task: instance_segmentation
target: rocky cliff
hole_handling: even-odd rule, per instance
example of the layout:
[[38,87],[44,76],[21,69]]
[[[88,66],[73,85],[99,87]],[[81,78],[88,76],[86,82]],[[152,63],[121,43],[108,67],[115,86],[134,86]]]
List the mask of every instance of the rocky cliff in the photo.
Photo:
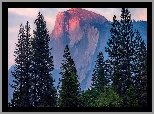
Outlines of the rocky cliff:
[[50,36],[51,38],[50,46],[53,48],[52,53],[54,57],[55,68],[58,69],[60,68],[63,57],[64,49],[66,45],[69,45],[72,57],[73,57],[78,73],[79,77],[79,81],[82,82],[85,78],[88,71],[92,69],[92,63],[96,60],[94,59],[99,51],[101,51],[108,38],[109,31],[110,29],[109,25],[110,25],[106,18],[100,15],[90,11],[84,9],[78,8],[72,8],[64,12],[59,12],[57,15],[54,28]]

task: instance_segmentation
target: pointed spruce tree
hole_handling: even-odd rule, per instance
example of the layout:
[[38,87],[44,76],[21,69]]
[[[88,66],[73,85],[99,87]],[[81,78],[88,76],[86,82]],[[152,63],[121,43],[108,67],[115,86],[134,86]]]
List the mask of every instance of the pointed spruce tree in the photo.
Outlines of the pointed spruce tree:
[[105,50],[108,54],[109,59],[108,60],[108,64],[109,62],[111,69],[110,67],[111,76],[112,84],[114,91],[118,93],[121,97],[122,95],[122,83],[124,80],[124,78],[122,76],[122,71],[120,67],[121,65],[121,61],[123,54],[122,55],[123,51],[123,47],[121,46],[123,42],[122,43],[121,33],[120,35],[121,28],[121,24],[117,19],[116,21],[116,17],[114,14],[113,20],[112,24],[111,22],[112,27],[110,31],[111,33],[111,37],[107,43],[107,47],[105,47]]
[[32,106],[30,101],[31,97],[31,78],[29,74],[30,74],[30,63],[31,65],[30,59],[31,53],[32,55],[31,48],[31,43],[30,26],[28,20],[25,26],[25,27],[21,24],[18,37],[18,44],[16,44],[16,48],[17,47],[15,52],[15,70],[16,71],[12,72],[12,76],[16,79],[12,81],[15,83],[10,86],[13,88],[14,88],[13,97],[13,98],[9,104],[10,107],[28,107]]
[[130,13],[127,8],[122,8],[121,12],[121,20],[119,21],[117,21],[114,15],[113,20],[111,31],[111,38],[107,44],[109,46],[106,48],[106,52],[108,52],[109,58],[110,63],[112,67],[112,79],[113,83],[112,84],[115,91],[116,92],[124,99],[124,103],[126,103],[126,93],[132,83],[132,68],[133,64],[132,59],[134,53],[133,44],[132,40],[134,35],[132,30],[133,28],[131,17]]
[[65,48],[63,57],[65,58],[62,63],[61,70],[60,74],[62,75],[62,79],[60,80],[61,84],[59,92],[59,107],[79,107],[80,105],[79,99],[80,93],[80,85],[78,80],[77,71],[75,67],[75,64],[70,54],[68,45],[66,45],[66,48]]
[[121,34],[122,34],[121,36],[123,40],[124,44],[122,46],[125,51],[125,53],[123,57],[122,63],[123,75],[125,78],[124,84],[123,87],[123,91],[124,95],[125,95],[130,86],[133,82],[131,81],[133,81],[132,77],[133,71],[133,58],[135,50],[134,51],[133,42],[134,33],[133,30],[133,26],[131,18],[131,15],[129,11],[128,12],[128,8],[122,8],[121,13],[122,11],[121,18]]
[[92,87],[99,91],[103,92],[105,90],[103,90],[106,85],[107,87],[107,85],[109,82],[109,80],[106,74],[105,70],[106,68],[104,67],[106,67],[103,54],[102,52],[98,52],[100,53],[98,54],[96,63],[95,67],[93,71],[92,78]]
[[31,59],[32,63],[31,70],[33,82],[32,91],[32,98],[33,106],[36,107],[54,107],[56,103],[56,90],[53,84],[54,80],[52,76],[51,71],[53,71],[54,67],[53,62],[53,56],[51,56],[49,45],[50,37],[49,38],[49,33],[46,27],[46,22],[43,16],[39,11],[38,16],[34,23],[36,25],[36,29],[33,31],[34,37],[32,44],[33,58]]
[[139,104],[142,108],[143,107],[147,105],[146,100],[147,102],[147,79],[146,81],[147,77],[147,51],[146,46],[143,39],[142,39],[140,34],[138,30],[135,30],[135,34],[134,45],[135,53],[133,57],[134,61],[133,59],[134,67],[133,66],[134,73],[134,83],[135,89],[137,92],[137,93]]
[[126,107],[138,107],[139,106],[136,93],[135,90],[135,88],[131,85],[133,84],[131,84],[129,89],[127,93],[127,101],[126,105],[127,103]]

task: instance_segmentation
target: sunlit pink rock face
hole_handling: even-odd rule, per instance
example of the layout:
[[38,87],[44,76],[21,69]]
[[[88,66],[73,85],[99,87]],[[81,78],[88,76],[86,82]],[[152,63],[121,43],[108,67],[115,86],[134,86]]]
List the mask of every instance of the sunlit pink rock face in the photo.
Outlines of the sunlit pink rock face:
[[107,35],[109,32],[108,22],[109,23],[106,18],[100,15],[90,11],[80,8],[72,8],[64,12],[60,12],[57,14],[54,28],[50,36],[51,38],[50,46],[54,49],[52,49],[52,54],[54,58],[54,64],[56,69],[59,69],[61,65],[62,59],[63,59],[64,49],[66,45],[69,45],[72,58],[74,59],[78,74],[80,83],[85,77],[88,71],[93,68],[94,59],[97,56],[98,52],[102,50],[108,36]]

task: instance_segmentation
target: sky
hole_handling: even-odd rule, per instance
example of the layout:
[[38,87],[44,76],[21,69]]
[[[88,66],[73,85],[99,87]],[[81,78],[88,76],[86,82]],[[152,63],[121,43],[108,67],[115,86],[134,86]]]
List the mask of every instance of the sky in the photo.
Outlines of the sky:
[[[14,58],[15,59],[13,55],[14,55],[15,47],[15,43],[17,43],[18,36],[20,25],[25,25],[28,20],[31,28],[31,35],[33,32],[34,29],[35,31],[35,26],[34,22],[37,17],[39,10],[41,14],[43,14],[44,17],[47,25],[47,30],[48,28],[50,35],[52,31],[53,30],[56,18],[56,14],[57,16],[58,12],[62,12],[67,10],[71,8],[8,8],[8,70],[9,70],[11,66],[15,64]],[[117,19],[120,19],[121,9],[122,8],[82,8],[87,10],[92,11],[96,13],[100,14],[106,18],[107,20],[112,21],[114,15],[116,15]],[[145,8],[128,8],[129,12],[130,10],[131,18],[135,20],[137,20],[135,21],[142,20],[147,21],[147,9]]]

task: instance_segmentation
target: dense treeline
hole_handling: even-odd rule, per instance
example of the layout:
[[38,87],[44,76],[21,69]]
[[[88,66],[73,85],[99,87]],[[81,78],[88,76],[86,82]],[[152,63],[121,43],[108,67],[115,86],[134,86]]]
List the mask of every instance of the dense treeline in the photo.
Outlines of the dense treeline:
[[146,107],[147,105],[147,51],[146,46],[143,39],[142,39],[138,30],[133,31],[133,27],[130,13],[127,8],[122,8],[121,13],[121,21],[116,20],[116,16],[113,17],[112,27],[110,31],[111,33],[111,37],[108,41],[105,50],[108,55],[108,59],[104,61],[104,57],[102,52],[98,53],[95,67],[93,71],[92,78],[92,83],[90,88],[86,91],[82,91],[78,79],[77,71],[73,60],[70,53],[68,45],[66,45],[63,55],[64,59],[61,64],[61,71],[60,73],[62,77],[59,81],[59,84],[57,88],[54,85],[54,81],[53,77],[51,73],[54,69],[53,57],[50,52],[52,49],[49,48],[49,42],[50,40],[49,33],[46,27],[46,23],[42,14],[39,13],[37,18],[34,23],[36,25],[36,29],[33,32],[34,36],[32,37],[30,34],[30,26],[27,20],[25,27],[21,24],[19,32],[18,44],[16,44],[15,58],[15,71],[11,73],[15,79],[13,84],[9,85],[14,89],[12,101],[8,103],[8,107]]

